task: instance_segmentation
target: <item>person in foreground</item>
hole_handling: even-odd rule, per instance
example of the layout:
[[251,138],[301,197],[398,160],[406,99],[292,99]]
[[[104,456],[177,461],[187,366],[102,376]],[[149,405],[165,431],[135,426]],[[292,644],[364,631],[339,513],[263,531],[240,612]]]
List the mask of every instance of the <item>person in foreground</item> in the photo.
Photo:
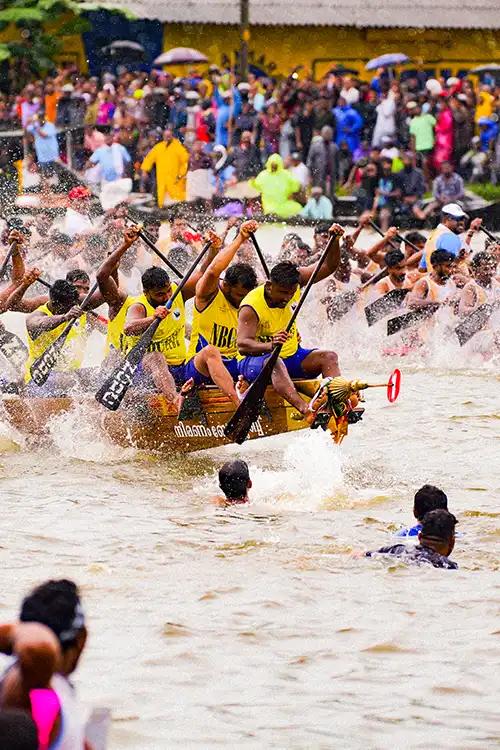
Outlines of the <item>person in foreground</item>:
[[218,496],[214,500],[214,504],[220,507],[226,507],[237,504],[249,503],[248,491],[252,486],[252,482],[250,478],[248,464],[242,460],[233,460],[225,462],[219,471],[219,485],[225,497]]
[[431,511],[440,509],[444,510],[448,510],[448,499],[444,491],[432,485],[425,484],[415,494],[414,499],[413,512],[414,516],[418,523],[411,527],[402,529],[395,534],[399,537],[417,537],[422,529],[422,522],[425,515]]
[[458,564],[448,558],[454,548],[455,542],[455,527],[458,522],[454,515],[443,509],[436,509],[426,514],[422,520],[422,528],[418,535],[419,544],[415,546],[400,544],[382,548],[378,550],[365,552],[365,556],[370,557],[380,554],[399,557],[406,562],[418,564],[429,564],[436,568],[451,569],[458,569]]
[[56,747],[60,750],[92,750],[84,738],[84,720],[69,677],[76,669],[87,639],[85,619],[76,585],[68,580],[51,580],[37,587],[22,603],[19,622],[0,625],[0,652],[14,657],[14,661],[0,682],[0,709],[19,709],[31,715],[37,727],[40,750]]

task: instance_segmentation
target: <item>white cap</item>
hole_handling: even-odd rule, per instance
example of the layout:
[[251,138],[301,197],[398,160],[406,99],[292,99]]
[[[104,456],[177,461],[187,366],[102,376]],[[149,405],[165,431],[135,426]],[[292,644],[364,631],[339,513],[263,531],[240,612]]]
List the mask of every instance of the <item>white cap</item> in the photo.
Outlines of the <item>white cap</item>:
[[444,205],[442,209],[442,213],[446,214],[456,219],[465,218],[467,215],[459,205],[455,203],[451,203]]
[[250,84],[246,82],[240,82],[237,87],[239,91],[249,91],[250,89]]
[[74,90],[74,86],[70,83],[66,83],[68,84],[63,85],[62,90],[63,92],[68,93],[73,92]]

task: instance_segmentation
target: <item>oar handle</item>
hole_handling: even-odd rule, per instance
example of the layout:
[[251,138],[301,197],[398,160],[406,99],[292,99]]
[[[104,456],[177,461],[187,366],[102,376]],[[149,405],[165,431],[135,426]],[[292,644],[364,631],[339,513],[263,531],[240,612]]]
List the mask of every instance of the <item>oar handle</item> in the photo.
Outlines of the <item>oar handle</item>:
[[182,278],[182,274],[167,258],[156,246],[150,236],[144,228],[137,224],[134,220],[127,216],[127,219],[130,223],[132,225],[139,229],[138,235],[144,242],[167,266],[171,270],[179,277],[177,278]]
[[269,279],[270,273],[265,259],[254,233],[252,231],[250,234],[250,238],[253,244],[262,266],[267,279]]
[[[395,238],[404,243],[408,245],[417,252],[420,252],[421,249],[419,248],[413,243],[398,233],[395,236]],[[381,228],[372,220],[368,220],[370,225],[380,236],[384,237],[385,235]],[[393,247],[395,247],[393,243],[389,239],[389,243]]]
[[199,254],[188,269],[176,289],[174,293],[165,306],[170,310],[176,297],[179,295],[194,271],[203,258],[209,250],[211,246],[211,241],[207,241]]
[[483,233],[490,239],[495,242],[499,242],[500,241],[498,237],[495,237],[495,235],[487,229],[485,227],[481,226],[480,228]]
[[0,278],[4,274],[7,267],[10,261],[14,251],[17,245],[17,240],[14,240],[14,241],[10,243],[9,249],[0,269]]
[[388,268],[386,267],[376,274],[375,274],[357,289],[362,290],[384,278],[388,275]]

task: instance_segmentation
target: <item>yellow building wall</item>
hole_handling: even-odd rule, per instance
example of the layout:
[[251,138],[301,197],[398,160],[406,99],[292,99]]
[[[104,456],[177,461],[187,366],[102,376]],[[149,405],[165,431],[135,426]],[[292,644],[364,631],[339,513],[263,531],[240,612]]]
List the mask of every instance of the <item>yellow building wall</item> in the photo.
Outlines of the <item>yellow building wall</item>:
[[[317,80],[335,63],[340,63],[358,70],[361,74],[367,61],[371,58],[387,52],[403,52],[413,59],[413,63],[406,67],[415,68],[415,64],[423,60],[423,68],[451,69],[453,73],[484,63],[500,62],[500,32],[487,30],[446,29],[412,29],[388,28],[359,29],[352,27],[320,27],[312,26],[274,27],[254,26],[251,30],[249,49],[252,62],[270,74],[287,76],[297,64],[305,66],[301,76],[307,71],[313,72]],[[193,47],[205,53],[211,63],[221,64],[231,58],[239,48],[240,38],[238,27],[209,24],[164,24],[164,49],[180,46]]]
[[[81,72],[86,73],[88,69],[86,54],[81,34],[62,37],[63,47],[61,54],[57,56],[56,63],[61,63],[66,61],[70,61],[76,64]],[[22,41],[20,30],[13,24],[11,24],[0,32],[0,42]],[[57,33],[58,28],[72,18],[72,14],[68,13],[61,17],[57,24],[48,24],[47,29],[48,32]]]

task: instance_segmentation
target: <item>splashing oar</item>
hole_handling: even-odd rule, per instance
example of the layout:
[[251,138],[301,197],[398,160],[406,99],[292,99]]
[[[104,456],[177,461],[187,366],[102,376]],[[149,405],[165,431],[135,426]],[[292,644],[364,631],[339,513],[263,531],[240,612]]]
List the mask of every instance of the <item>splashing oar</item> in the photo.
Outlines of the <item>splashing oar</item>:
[[455,331],[459,341],[460,346],[464,346],[470,339],[484,327],[495,310],[500,306],[500,301],[493,303],[485,303],[481,305],[474,311],[467,316],[461,323],[456,326]]
[[269,279],[269,269],[261,249],[256,238],[254,233],[252,231],[250,234],[250,238],[253,244],[262,266],[267,279]]
[[361,292],[369,286],[376,283],[388,275],[388,269],[384,268],[361,285],[355,289],[334,295],[327,307],[327,313],[329,320],[333,322],[338,320],[345,316],[354,305],[358,299]]
[[130,218],[128,216],[127,219],[131,225],[139,229],[138,235],[151,250],[153,252],[174,272],[179,279],[182,279],[182,274],[155,245],[152,238],[141,225],[139,225]]
[[409,312],[400,316],[389,319],[387,323],[387,335],[389,336],[397,333],[405,329],[417,326],[418,325],[434,315],[434,314],[442,306],[438,303],[434,304],[430,304],[426,306]]
[[[120,364],[115,369],[111,375],[103,384],[95,395],[96,400],[107,408],[114,411],[118,409],[128,389],[132,383],[134,376],[143,357],[152,341],[154,335],[162,320],[156,317],[140,338],[138,342],[129,352]],[[180,282],[172,296],[165,305],[166,309],[170,310],[177,296],[179,295],[199,263],[209,250],[211,246],[210,240],[205,245]]]
[[6,330],[0,330],[0,352],[12,367],[17,371],[22,371],[28,358],[28,349],[22,340],[15,334]]
[[368,326],[372,326],[387,315],[400,307],[410,290],[406,289],[394,289],[365,307],[364,310]]
[[[283,344],[277,344],[274,348],[257,378],[250,386],[236,411],[224,428],[224,434],[231,440],[239,444],[243,443],[247,436],[252,425],[259,416],[264,400],[265,392],[272,377],[272,373],[281,352]],[[305,287],[294,311],[286,327],[286,332],[290,332],[316,278],[334,243],[339,241],[337,234],[331,236],[310,278]]]
[[[70,320],[58,338],[50,344],[40,357],[33,362],[30,369],[33,382],[38,386],[44,385],[51,371],[60,358],[65,342],[77,319]],[[98,287],[96,281],[78,307],[85,311],[86,306]]]

